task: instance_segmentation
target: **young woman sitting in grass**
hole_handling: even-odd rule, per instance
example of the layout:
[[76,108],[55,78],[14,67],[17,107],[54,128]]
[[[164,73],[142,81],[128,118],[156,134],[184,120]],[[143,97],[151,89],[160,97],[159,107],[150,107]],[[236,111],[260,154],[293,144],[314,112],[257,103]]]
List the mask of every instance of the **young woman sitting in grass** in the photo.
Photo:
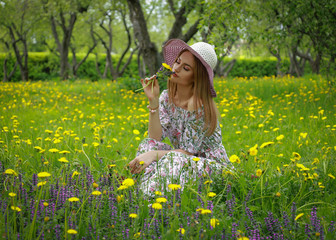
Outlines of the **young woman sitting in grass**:
[[[207,43],[199,42],[190,46],[178,39],[171,39],[164,45],[163,50],[165,63],[171,66],[173,73],[167,83],[167,89],[160,94],[159,85],[155,75],[148,79],[140,79],[149,102],[149,121],[148,132],[149,138],[144,139],[139,145],[136,158],[129,163],[132,174],[144,172],[140,179],[140,187],[146,194],[151,195],[156,191],[163,191],[168,184],[175,183],[183,186],[190,180],[194,180],[198,177],[206,175],[210,176],[212,172],[220,170],[224,167],[230,167],[230,163],[223,145],[221,131],[218,120],[218,111],[213,99],[216,95],[213,83],[214,69],[217,63],[217,57],[213,47]],[[163,142],[167,136],[174,148]],[[147,83],[154,80],[153,85]]]

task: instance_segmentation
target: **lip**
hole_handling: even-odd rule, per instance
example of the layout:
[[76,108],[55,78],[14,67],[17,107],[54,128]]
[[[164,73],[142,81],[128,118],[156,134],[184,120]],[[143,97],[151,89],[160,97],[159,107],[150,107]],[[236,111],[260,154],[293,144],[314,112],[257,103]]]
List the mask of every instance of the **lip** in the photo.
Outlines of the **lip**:
[[179,76],[175,73],[171,76],[177,77]]

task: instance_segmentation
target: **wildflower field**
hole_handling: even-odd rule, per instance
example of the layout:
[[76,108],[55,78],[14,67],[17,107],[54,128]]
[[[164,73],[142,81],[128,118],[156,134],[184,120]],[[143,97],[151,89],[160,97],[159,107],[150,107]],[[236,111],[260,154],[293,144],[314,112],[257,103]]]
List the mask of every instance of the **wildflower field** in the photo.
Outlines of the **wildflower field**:
[[155,197],[144,196],[138,188],[138,176],[132,175],[125,165],[135,157],[138,144],[147,134],[148,112],[146,99],[143,93],[136,93],[121,88],[119,83],[104,80],[93,82],[87,80],[4,83],[0,83],[0,230],[2,239],[314,239],[336,239],[336,87],[321,76],[298,78],[287,76],[280,78],[255,78],[215,79],[215,85],[224,145],[235,169],[210,176],[199,176],[196,182],[189,182],[181,193],[179,182],[173,182],[165,192],[155,192]]

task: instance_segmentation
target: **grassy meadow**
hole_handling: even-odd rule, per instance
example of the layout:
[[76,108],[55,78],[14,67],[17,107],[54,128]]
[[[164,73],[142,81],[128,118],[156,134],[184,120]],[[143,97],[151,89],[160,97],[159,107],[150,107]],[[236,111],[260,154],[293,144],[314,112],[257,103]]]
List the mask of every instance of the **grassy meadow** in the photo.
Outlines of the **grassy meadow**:
[[219,110],[224,145],[235,170],[209,176],[201,176],[194,182],[190,182],[181,193],[178,181],[164,192],[156,192],[156,197],[145,197],[138,188],[138,176],[132,176],[125,165],[135,157],[138,144],[147,134],[148,112],[145,94],[122,89],[121,84],[105,80],[93,82],[87,80],[34,82],[0,83],[0,233],[3,239],[241,239],[336,239],[336,233],[336,87],[321,76],[309,76],[301,78],[287,76],[280,78],[271,77],[257,78],[214,79],[218,96],[215,100]]

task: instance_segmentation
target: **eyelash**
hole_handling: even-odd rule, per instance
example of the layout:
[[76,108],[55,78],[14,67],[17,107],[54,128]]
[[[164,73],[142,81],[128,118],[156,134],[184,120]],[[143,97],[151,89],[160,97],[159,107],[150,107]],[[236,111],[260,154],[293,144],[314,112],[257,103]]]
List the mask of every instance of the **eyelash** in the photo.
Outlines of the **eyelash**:
[[[185,71],[189,71],[189,69],[185,68],[184,66],[183,68]],[[178,61],[180,60],[176,60],[175,63],[180,64]]]

